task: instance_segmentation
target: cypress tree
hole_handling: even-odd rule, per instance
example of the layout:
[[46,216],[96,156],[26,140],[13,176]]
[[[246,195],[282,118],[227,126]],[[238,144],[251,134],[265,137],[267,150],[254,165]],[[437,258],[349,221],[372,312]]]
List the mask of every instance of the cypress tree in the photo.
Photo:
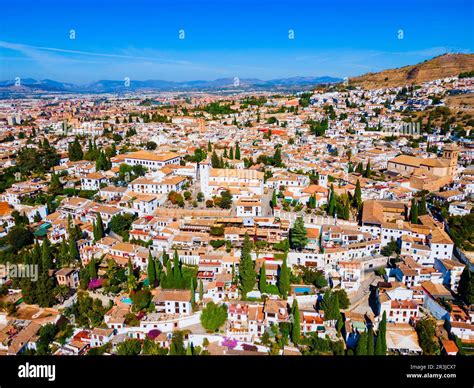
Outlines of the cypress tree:
[[[26,304],[32,304],[36,303],[36,296],[35,287],[37,282],[32,282],[29,277],[21,278],[20,283],[22,291],[22,295],[24,300]],[[30,265],[34,264],[30,252],[25,252],[23,262],[26,265]]]
[[81,146],[77,138],[77,136],[74,141],[68,145],[68,156],[70,161],[78,161],[83,159],[84,154]]
[[150,251],[148,257],[147,270],[147,274],[150,287],[154,287],[156,283],[157,279],[156,269],[155,266],[154,261],[151,255],[151,253]]
[[277,203],[276,190],[273,190],[271,204],[272,208],[275,208],[277,205]]
[[58,255],[58,259],[60,264],[60,266],[65,266],[69,264],[71,262],[69,254],[69,248],[67,243],[64,238],[63,238],[60,244]]
[[106,166],[105,170],[108,170],[112,168],[112,165],[111,158],[109,157],[104,153],[106,161]]
[[334,190],[334,186],[335,185],[331,184],[329,201],[328,208],[328,215],[329,215],[334,217],[336,212],[336,198]]
[[251,257],[251,243],[248,235],[246,232],[245,236],[241,251],[240,270],[239,268],[240,288],[243,298],[245,299],[248,292],[252,291],[255,285],[256,281],[256,274],[253,261]]
[[410,212],[410,222],[413,224],[417,224],[418,222],[418,205],[416,200],[414,198],[412,201],[412,204]]
[[214,149],[213,153],[212,151],[211,160],[211,164],[213,168],[220,168],[220,160],[217,154]]
[[37,304],[41,307],[50,307],[54,302],[54,294],[53,296],[54,283],[52,279],[48,276],[47,271],[43,271],[38,278],[36,289]]
[[363,174],[364,177],[369,178],[370,178],[372,174],[370,164],[370,159],[367,163],[366,168]]
[[[36,241],[33,251],[32,260],[33,258],[33,264],[38,264],[38,268],[39,276],[35,286],[34,287],[34,291],[35,295],[34,298],[36,302],[41,307],[50,307],[54,302],[54,296],[53,294],[54,284],[53,280],[49,277],[48,272],[48,268],[43,265],[43,251]],[[48,248],[47,252],[49,253],[49,243],[48,243]]]
[[96,226],[97,230],[96,233],[97,235],[96,240],[98,240],[102,239],[105,235],[104,226],[100,212],[98,212],[96,218]]
[[368,331],[367,344],[367,355],[374,355],[374,334],[373,329],[371,326]]
[[230,147],[229,154],[229,159],[233,160],[234,158],[234,152],[233,147]]
[[208,152],[211,152],[212,151],[212,147],[211,142],[209,139],[207,148]]
[[90,279],[96,279],[98,278],[97,274],[96,263],[95,258],[92,258],[88,265],[88,270]]
[[324,294],[321,303],[321,308],[324,312],[324,319],[327,320],[331,320],[332,314],[332,301],[331,296],[332,298],[331,291],[327,289]]
[[340,322],[342,321],[342,317],[340,311],[339,299],[336,293],[332,292],[333,304],[333,309],[334,319]]
[[362,193],[361,189],[360,182],[361,181],[357,180],[356,185],[354,196],[354,204],[357,209],[360,210],[362,205]]
[[289,291],[290,289],[290,276],[289,269],[287,265],[287,261],[286,254],[285,254],[282,265],[280,271],[279,278],[278,287],[283,299],[286,299]]
[[354,170],[353,163],[349,161],[348,166],[348,173],[352,173]]
[[190,342],[189,341],[186,349],[186,355],[188,356],[192,356],[192,350]]
[[97,228],[96,223],[97,222],[93,221],[93,232],[94,242],[98,240],[97,237]]
[[382,353],[384,355],[385,355],[387,351],[386,336],[386,312],[384,311],[381,322],[380,321],[379,328],[379,335],[381,335]]
[[71,235],[71,231],[73,226],[72,223],[72,218],[70,214],[68,214],[67,219],[67,229],[69,236]]
[[380,331],[379,331],[376,338],[375,347],[375,355],[384,355],[382,349],[382,336],[380,335]]
[[259,282],[259,289],[261,293],[265,293],[266,291],[267,282],[266,279],[266,271],[265,264],[263,261],[261,268],[260,267]]
[[53,268],[52,256],[51,254],[50,243],[47,237],[44,238],[42,245],[41,260],[41,264],[43,271],[46,271]]
[[458,288],[458,294],[461,299],[468,305],[474,304],[474,287],[472,273],[469,266],[465,266],[460,278]]
[[298,304],[296,297],[293,301],[292,308],[293,319],[291,335],[292,342],[295,344],[299,343],[301,337],[300,318]]
[[32,264],[34,264],[38,265],[40,273],[42,270],[42,252],[37,240],[36,240],[33,247],[31,254]]
[[164,284],[164,285],[161,286],[164,288],[175,288],[173,272],[171,266],[171,260],[168,260],[166,264],[166,280]]
[[344,202],[343,213],[342,218],[345,220],[349,220],[350,216],[349,201],[347,200],[345,201]]
[[356,348],[356,355],[367,355],[367,334],[365,331],[360,334],[358,342]]
[[175,248],[173,259],[173,273],[174,287],[177,288],[183,288],[182,279],[181,268],[178,254],[176,249]]
[[72,262],[76,261],[80,259],[80,257],[76,242],[72,236],[70,234],[69,241],[69,251],[70,257]]
[[161,281],[163,272],[163,268],[162,263],[158,260],[153,260],[155,269],[155,280],[156,278],[155,286],[161,284]]
[[324,253],[324,249],[323,238],[322,228],[321,227],[319,234],[319,249],[320,253]]
[[203,298],[204,290],[202,279],[200,279],[199,284],[199,298],[202,303]]
[[240,160],[241,158],[241,152],[240,147],[238,142],[236,143],[235,152],[235,159]]
[[235,267],[235,263],[233,263],[232,266],[232,273],[231,271],[232,279],[232,283],[234,284],[238,284],[239,279],[238,278],[236,275]]
[[190,301],[193,307],[195,304],[195,290],[194,279],[192,276],[190,279],[190,283],[191,299]]
[[163,249],[162,258],[163,266],[165,266],[166,268],[167,263],[169,260],[169,256],[167,252]]
[[106,170],[107,164],[106,158],[104,153],[101,151],[100,150],[99,155],[96,161],[96,169],[97,171]]
[[160,279],[160,287],[163,289],[170,288],[167,285],[167,277],[165,272],[164,270],[161,274]]
[[428,213],[427,208],[425,195],[424,197],[423,195],[419,203],[418,212],[419,215],[424,215]]

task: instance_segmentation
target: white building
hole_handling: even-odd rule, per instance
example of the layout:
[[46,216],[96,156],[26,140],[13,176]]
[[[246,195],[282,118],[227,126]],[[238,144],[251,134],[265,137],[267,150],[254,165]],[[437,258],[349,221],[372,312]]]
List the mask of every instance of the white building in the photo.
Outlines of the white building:
[[159,154],[148,151],[142,150],[140,151],[134,152],[126,155],[124,160],[126,164],[133,166],[136,165],[141,165],[146,168],[150,170],[158,170],[167,165],[174,164],[180,164],[181,157],[177,153],[168,152]]
[[449,287],[452,291],[457,292],[458,287],[462,272],[463,272],[465,265],[460,263],[453,260],[447,259],[442,260],[436,259],[435,262],[435,268],[440,271],[443,275],[443,284]]
[[106,176],[99,172],[93,172],[91,173],[86,175],[85,177],[81,178],[81,189],[84,190],[91,190],[95,191],[100,189],[102,185],[106,185],[110,182]]
[[160,292],[156,294],[152,301],[155,303],[156,311],[159,312],[169,314],[177,314],[186,315],[191,314],[192,310],[191,299],[191,290],[160,290]]
[[212,168],[207,160],[199,163],[198,173],[198,177],[200,185],[200,191],[204,194],[205,198],[211,198],[213,194],[214,196],[225,190],[231,191],[235,199],[243,197],[250,197],[256,195],[264,195],[264,174],[260,171],[245,169],[222,169]]
[[241,198],[235,203],[236,209],[236,213],[237,217],[258,217],[262,216],[262,201],[258,198]]

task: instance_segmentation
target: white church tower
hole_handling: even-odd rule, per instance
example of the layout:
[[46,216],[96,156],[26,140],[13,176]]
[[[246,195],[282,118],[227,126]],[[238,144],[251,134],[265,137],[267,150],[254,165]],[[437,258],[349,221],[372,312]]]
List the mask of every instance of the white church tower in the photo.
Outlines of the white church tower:
[[203,160],[198,164],[197,177],[199,180],[200,186],[200,190],[204,195],[205,198],[209,198],[211,193],[211,191],[209,185],[210,164],[209,160]]
[[318,184],[323,187],[326,188],[328,187],[328,175],[322,174],[320,172],[319,177]]

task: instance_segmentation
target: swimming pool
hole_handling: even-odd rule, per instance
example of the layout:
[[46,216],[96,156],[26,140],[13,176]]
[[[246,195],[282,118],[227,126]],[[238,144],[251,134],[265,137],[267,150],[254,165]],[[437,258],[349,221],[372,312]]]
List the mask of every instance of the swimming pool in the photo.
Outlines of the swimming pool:
[[294,290],[295,293],[302,293],[300,294],[308,293],[312,290],[311,289],[310,287],[295,287]]
[[127,297],[125,296],[121,298],[120,301],[126,304],[133,304],[133,302],[130,297]]

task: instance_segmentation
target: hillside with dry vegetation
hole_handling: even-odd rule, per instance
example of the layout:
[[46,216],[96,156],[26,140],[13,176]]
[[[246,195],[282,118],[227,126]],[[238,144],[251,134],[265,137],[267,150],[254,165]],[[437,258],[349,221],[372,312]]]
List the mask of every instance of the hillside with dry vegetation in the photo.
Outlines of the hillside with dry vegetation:
[[349,79],[350,85],[359,86],[368,89],[375,89],[389,87],[400,87],[452,76],[456,76],[461,73],[474,70],[474,54],[445,54],[415,65],[407,66],[395,69],[391,69],[375,73],[369,73]]

